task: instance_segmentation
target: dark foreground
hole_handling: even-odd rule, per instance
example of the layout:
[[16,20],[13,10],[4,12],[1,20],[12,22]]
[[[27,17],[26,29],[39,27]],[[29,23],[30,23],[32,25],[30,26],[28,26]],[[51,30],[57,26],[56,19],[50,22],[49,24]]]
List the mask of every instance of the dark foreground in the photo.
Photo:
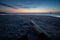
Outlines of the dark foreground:
[[[0,15],[0,40],[60,40],[60,18],[56,17],[47,16],[35,15]],[[48,33],[49,34],[52,36],[49,38],[47,34],[46,36],[43,32],[41,33],[37,32],[36,29],[35,29],[32,27],[33,23],[31,26],[30,22],[29,24],[30,20],[35,20],[33,21],[37,23],[35,24],[39,24],[38,25],[43,27],[43,30],[46,30]],[[46,27],[46,25],[47,25],[47,26]]]

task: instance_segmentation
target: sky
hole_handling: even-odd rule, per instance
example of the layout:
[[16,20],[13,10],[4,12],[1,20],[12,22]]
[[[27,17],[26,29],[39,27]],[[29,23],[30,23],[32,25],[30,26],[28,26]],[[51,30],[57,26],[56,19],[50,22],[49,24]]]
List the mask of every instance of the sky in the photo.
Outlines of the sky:
[[60,12],[60,0],[0,0],[0,12],[12,12],[16,13],[14,12],[19,13],[31,13],[29,12],[37,13],[44,12],[42,13],[49,12]]

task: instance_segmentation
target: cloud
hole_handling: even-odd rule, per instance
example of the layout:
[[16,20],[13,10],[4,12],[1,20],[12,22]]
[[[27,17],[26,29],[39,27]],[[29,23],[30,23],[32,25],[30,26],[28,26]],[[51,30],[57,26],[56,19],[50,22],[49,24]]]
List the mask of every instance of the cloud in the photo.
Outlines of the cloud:
[[0,5],[12,8],[17,9],[16,7],[3,3],[0,3]]
[[[59,3],[60,5],[60,1],[52,0],[53,1],[49,0],[0,0],[1,3],[0,4],[1,5],[5,7],[5,6],[8,7],[16,9],[30,9],[30,8],[34,10],[37,9],[39,10],[42,9],[40,10],[44,9],[42,10],[46,9],[47,11],[47,9],[50,10],[50,9],[53,10],[53,9],[56,10],[60,10],[59,6],[60,7]],[[2,8],[1,7],[1,9],[2,9]],[[5,10],[5,9],[4,8],[4,10]]]
[[16,5],[17,7],[22,8],[36,8],[36,6],[33,6],[29,4],[23,4],[25,5],[22,4],[20,5]]

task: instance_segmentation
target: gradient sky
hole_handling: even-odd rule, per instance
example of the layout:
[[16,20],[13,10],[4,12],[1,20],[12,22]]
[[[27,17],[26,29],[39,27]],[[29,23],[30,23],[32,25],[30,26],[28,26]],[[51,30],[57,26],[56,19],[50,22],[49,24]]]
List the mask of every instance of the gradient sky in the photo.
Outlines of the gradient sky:
[[54,12],[59,12],[60,10],[60,0],[0,0],[0,12],[4,12],[2,11],[7,12],[20,12],[18,13],[23,12],[51,12],[49,11]]

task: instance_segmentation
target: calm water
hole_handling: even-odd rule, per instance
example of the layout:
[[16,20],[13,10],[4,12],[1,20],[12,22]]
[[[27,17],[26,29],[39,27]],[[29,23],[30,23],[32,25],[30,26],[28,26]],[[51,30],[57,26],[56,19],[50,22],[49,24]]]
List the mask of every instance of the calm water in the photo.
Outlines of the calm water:
[[[32,31],[32,26],[28,24],[31,24],[29,22],[31,21],[29,20],[34,20],[36,23],[37,24],[40,26],[42,26],[44,29],[45,30],[50,34],[53,36],[51,37],[56,39],[56,40],[60,38],[60,16],[59,18],[60,15],[54,14],[42,14],[38,15],[0,15],[0,39],[4,39],[2,38],[6,39],[9,38],[18,39],[27,34],[29,36],[27,36],[29,40],[39,40],[39,38],[37,34],[35,33],[37,32]],[[46,27],[46,25],[47,25],[47,26]]]

